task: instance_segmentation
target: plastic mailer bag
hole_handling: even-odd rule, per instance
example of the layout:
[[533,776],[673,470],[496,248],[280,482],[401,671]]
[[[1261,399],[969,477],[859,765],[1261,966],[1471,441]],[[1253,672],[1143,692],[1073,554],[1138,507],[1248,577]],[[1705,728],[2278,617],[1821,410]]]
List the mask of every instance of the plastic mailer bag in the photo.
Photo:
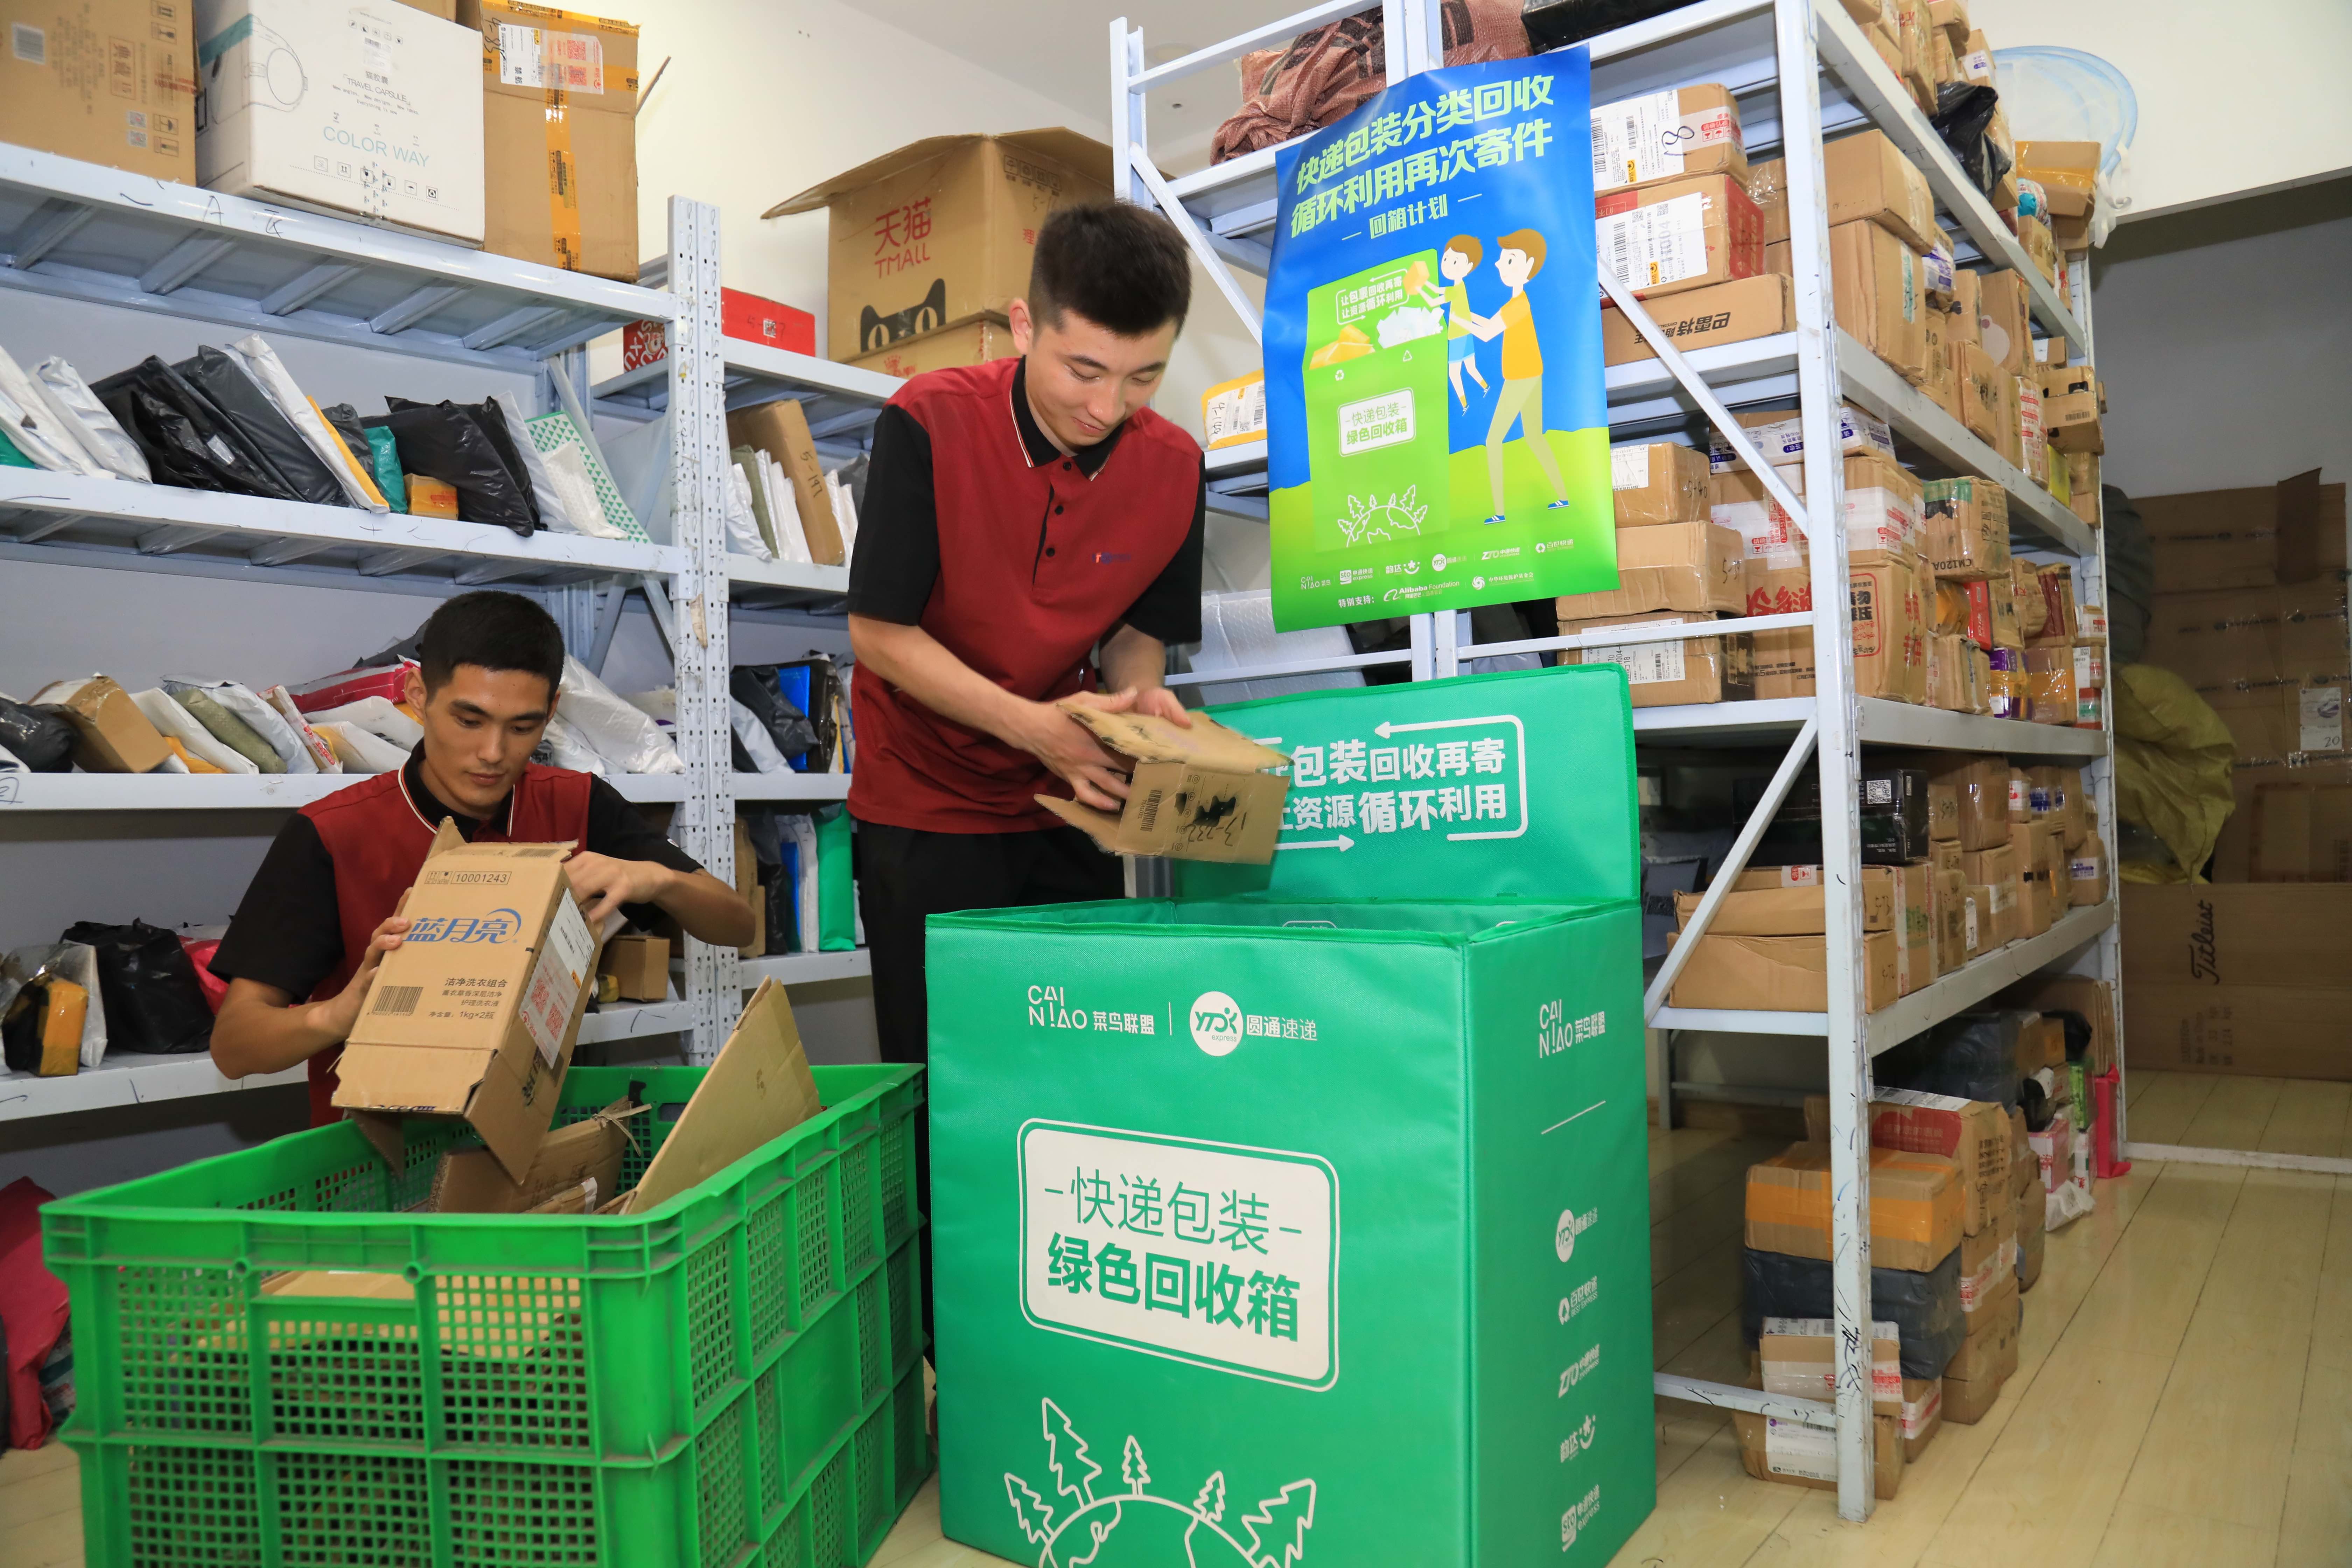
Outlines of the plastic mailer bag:
[[151,474],[142,453],[70,363],[59,356],[39,362],[32,373],[36,388],[55,416],[74,431],[89,456],[120,478],[142,483],[151,482]]
[[1980,82],[1946,83],[1937,88],[1937,107],[1930,121],[1978,189],[1989,196],[2011,167],[2011,159],[1989,135],[1990,123],[1999,106],[1999,93],[1992,88]]
[[646,715],[619,697],[577,658],[567,655],[556,710],[599,753],[623,772],[632,773],[683,773],[684,763],[671,739]]
[[169,693],[198,723],[220,743],[247,760],[258,773],[278,774],[287,771],[284,760],[266,740],[202,688],[169,689]]
[[[520,496],[536,529],[543,526],[530,479],[509,429],[504,412],[491,401],[476,404],[444,403],[438,405],[454,411],[472,420],[483,433]],[[388,409],[394,413],[422,405],[396,397],[386,397]]]
[[[1960,1292],[1959,1248],[1956,1247],[1936,1269],[1920,1272],[1874,1267],[1871,1271],[1870,1319],[1897,1324],[1902,1376],[1912,1379],[1939,1378],[1966,1339],[1966,1325]],[[1749,1348],[1759,1344],[1763,1320],[1768,1317],[1830,1318],[1834,1315],[1830,1262],[1743,1247],[1742,1333]]]
[[128,926],[80,921],[62,933],[68,942],[85,942],[96,949],[98,975],[105,1010],[110,1044],[119,1050],[160,1053],[188,1053],[205,1049],[214,1018],[187,954],[175,933],[134,919]]
[[[131,694],[132,701],[166,739],[177,742],[189,756],[227,773],[251,775],[260,772],[257,762],[220,740],[188,708],[159,688]],[[257,735],[250,742],[256,749],[267,749]]]
[[318,772],[323,773],[337,773],[342,771],[337,754],[327,739],[309,727],[303,715],[284,685],[279,684],[259,694],[263,701],[285,721],[290,732],[310,755]]
[[208,400],[223,417],[286,483],[299,500],[316,504],[341,507],[349,500],[342,485],[248,371],[242,359],[216,347],[203,346],[193,355],[172,367]]
[[69,722],[57,714],[0,697],[0,746],[4,746],[28,770],[38,773],[69,772],[76,733]]
[[730,696],[751,710],[768,730],[779,752],[788,759],[804,754],[821,744],[817,731],[805,714],[780,693],[776,681],[776,666],[737,666],[730,670]]
[[526,482],[542,528],[575,532],[583,531],[571,520],[565,496],[560,491],[543,458],[532,442],[526,416],[518,399],[509,393],[493,393],[481,407],[486,416],[495,416],[506,440],[504,449],[510,452],[522,479]]
[[15,990],[54,973],[81,987],[89,998],[81,1026],[78,1060],[80,1070],[96,1069],[102,1062],[109,1042],[105,1008],[101,998],[100,972],[95,950],[85,942],[69,941],[19,948],[0,961],[0,1005],[4,1005]]
[[165,690],[187,706],[190,694],[201,693],[249,729],[275,753],[282,766],[278,770],[294,775],[319,772],[315,756],[278,712],[250,689],[236,682],[225,680],[204,682],[166,677],[163,684]]
[[774,558],[760,531],[754,513],[749,479],[740,462],[731,465],[726,510],[726,521],[729,550],[760,561],[769,561]]
[[2006,1109],[2019,1108],[2021,1082],[2016,1067],[2019,1039],[2025,1022],[2039,1016],[2031,1012],[2001,1011],[1957,1015],[1887,1051],[1874,1067],[1874,1081],[1881,1086],[2000,1103]]
[[369,696],[340,706],[310,711],[306,721],[315,726],[342,724],[355,727],[400,749],[404,754],[422,740],[422,726],[401,710],[392,700],[381,696]]
[[732,754],[733,771],[740,773],[780,773],[793,771],[760,716],[740,700],[730,698],[730,706],[733,739]]
[[2176,865],[2167,869],[2131,860],[2121,868],[2126,881],[2199,881],[2222,826],[2234,806],[2231,775],[2236,749],[2231,734],[2210,706],[2178,675],[2147,664],[2122,665],[2113,684],[2116,811],[2121,819],[2153,831],[2171,850]]
[[51,471],[87,477],[110,478],[110,473],[88,452],[72,428],[49,409],[35,384],[5,352],[0,348],[0,428],[5,428],[12,444],[37,467]]
[[202,395],[160,358],[152,355],[139,364],[94,384],[92,390],[141,447],[157,483],[289,500],[299,497]]
[[373,460],[373,447],[354,406],[347,403],[321,406],[319,412],[330,429],[340,438],[353,459],[363,467],[371,467]]
[[372,774],[399,770],[406,763],[408,752],[356,723],[320,719],[314,726],[333,747],[344,773]]
[[541,744],[533,752],[533,759],[545,764],[586,773],[602,778],[608,771],[604,759],[572,724],[559,712],[549,716]]
[[505,527],[526,539],[537,530],[530,498],[478,420],[453,402],[429,405],[404,402],[385,416],[370,416],[362,423],[367,427],[389,430],[395,439],[402,470],[441,479],[456,488],[462,521]]
[[[567,413],[558,411],[532,417],[527,424],[531,442],[546,461],[551,478],[564,488],[568,518],[581,532],[598,537],[650,542],[649,535],[627,505],[595,445],[583,437]],[[593,502],[575,505],[575,487],[583,485]]]
[[355,456],[341,435],[329,425],[318,405],[302,392],[271,345],[257,333],[229,344],[229,351],[317,460],[335,479],[343,505],[380,512],[387,510],[386,501],[366,477]]

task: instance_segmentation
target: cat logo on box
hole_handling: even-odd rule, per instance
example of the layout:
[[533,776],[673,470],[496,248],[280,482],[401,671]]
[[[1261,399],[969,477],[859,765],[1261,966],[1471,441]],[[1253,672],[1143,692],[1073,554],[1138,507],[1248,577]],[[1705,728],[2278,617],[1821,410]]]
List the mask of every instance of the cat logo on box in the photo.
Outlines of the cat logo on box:
[[1037,795],[1038,804],[1087,832],[1109,852],[1251,864],[1270,862],[1280,829],[1290,780],[1273,769],[1287,768],[1289,756],[1239,735],[1202,713],[1192,713],[1189,729],[1152,715],[1108,712],[1066,700],[1061,706],[1108,748],[1135,761],[1132,788],[1120,814],[1115,816],[1070,800]]

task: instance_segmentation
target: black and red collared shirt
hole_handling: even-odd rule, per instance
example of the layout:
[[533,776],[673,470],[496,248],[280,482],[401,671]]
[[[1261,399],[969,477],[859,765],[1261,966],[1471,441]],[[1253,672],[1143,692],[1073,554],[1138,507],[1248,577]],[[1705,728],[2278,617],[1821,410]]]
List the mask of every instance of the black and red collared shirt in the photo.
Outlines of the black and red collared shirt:
[[[919,374],[895,394],[877,422],[847,606],[852,614],[921,627],[970,667],[1015,695],[1043,702],[1093,685],[1093,649],[1123,624],[1168,644],[1198,641],[1204,503],[1202,449],[1189,435],[1147,408],[1137,410],[1099,444],[1066,455],[1038,427],[1026,398],[1023,359]],[[857,818],[889,826],[958,833],[1012,832],[1062,826],[1032,797],[1070,792],[1032,755],[937,714],[859,664],[851,695],[858,751],[848,805]]]

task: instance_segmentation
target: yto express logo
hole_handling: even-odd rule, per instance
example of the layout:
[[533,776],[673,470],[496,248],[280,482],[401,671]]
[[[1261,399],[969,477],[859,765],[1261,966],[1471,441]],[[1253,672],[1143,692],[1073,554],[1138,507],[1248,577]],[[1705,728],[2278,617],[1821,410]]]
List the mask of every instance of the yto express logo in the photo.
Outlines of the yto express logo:
[[1223,1057],[1237,1048],[1243,1037],[1243,1016],[1237,1003],[1223,992],[1211,991],[1194,999],[1189,1012],[1192,1037],[1200,1049],[1213,1057]]
[[520,932],[522,923],[519,911],[512,909],[501,909],[482,916],[424,918],[414,921],[404,939],[408,942],[429,942],[503,943]]

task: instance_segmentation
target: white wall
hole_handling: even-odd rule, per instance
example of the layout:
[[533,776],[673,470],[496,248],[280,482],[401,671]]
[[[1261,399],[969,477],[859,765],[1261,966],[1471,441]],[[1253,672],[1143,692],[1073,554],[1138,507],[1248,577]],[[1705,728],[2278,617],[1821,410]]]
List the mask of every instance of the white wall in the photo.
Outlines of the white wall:
[[[2133,148],[2135,218],[2326,177],[2352,169],[2352,95],[2344,90],[2343,69],[2352,56],[2352,6],[2342,0],[2246,0],[2218,5],[2179,0],[1970,0],[1968,11],[1996,55],[2005,47],[2032,45],[2075,48],[2105,58],[2131,81],[2138,103],[2138,131]],[[2036,130],[2011,115],[2015,134],[2031,139]]]
[[2105,479],[2132,493],[2150,495],[2267,484],[2318,466],[2331,483],[2352,475],[2352,314],[2342,291],[2352,272],[2352,180],[2338,181],[2120,227],[2105,250],[2095,254],[2093,310],[2097,367],[2109,390]]

